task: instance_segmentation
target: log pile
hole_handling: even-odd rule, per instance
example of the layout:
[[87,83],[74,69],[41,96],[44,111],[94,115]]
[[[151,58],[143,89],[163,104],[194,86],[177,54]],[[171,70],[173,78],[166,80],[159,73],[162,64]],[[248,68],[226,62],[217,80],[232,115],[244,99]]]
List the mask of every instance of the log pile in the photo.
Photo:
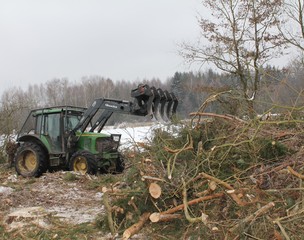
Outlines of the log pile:
[[[111,205],[106,208],[112,217],[108,218],[112,229],[110,232],[122,234],[123,239],[128,239],[137,234],[143,234],[154,239],[169,238],[182,238],[186,239],[190,237],[205,239],[295,239],[300,236],[304,236],[304,188],[302,183],[304,176],[304,141],[302,128],[304,124],[299,124],[293,129],[287,128],[279,123],[268,124],[257,122],[244,121],[228,115],[209,114],[214,120],[181,128],[180,133],[173,138],[166,132],[159,131],[147,151],[135,154],[131,154],[129,159],[132,164],[122,179],[126,187],[108,193]],[[117,218],[113,213],[113,206],[119,206],[122,210]],[[171,235],[168,231],[163,229],[173,229],[175,236]],[[109,185],[107,189],[114,189]]]

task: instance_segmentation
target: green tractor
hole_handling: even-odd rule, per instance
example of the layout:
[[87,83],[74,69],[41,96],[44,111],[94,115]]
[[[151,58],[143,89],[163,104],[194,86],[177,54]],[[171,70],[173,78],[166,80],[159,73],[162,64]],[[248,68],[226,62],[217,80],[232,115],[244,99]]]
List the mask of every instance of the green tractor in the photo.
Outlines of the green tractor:
[[25,177],[38,177],[45,172],[51,169],[66,169],[84,174],[108,173],[121,173],[124,169],[124,160],[118,149],[120,144],[121,134],[106,134],[101,132],[106,123],[114,112],[143,116],[149,115],[159,121],[169,121],[175,113],[178,102],[174,94],[146,85],[139,85],[137,88],[131,91],[131,95],[134,99],[134,102],[119,100],[100,98],[95,100],[89,108],[85,108],[69,106],[59,106],[32,110],[26,120],[17,137],[18,148],[14,159],[16,172]]

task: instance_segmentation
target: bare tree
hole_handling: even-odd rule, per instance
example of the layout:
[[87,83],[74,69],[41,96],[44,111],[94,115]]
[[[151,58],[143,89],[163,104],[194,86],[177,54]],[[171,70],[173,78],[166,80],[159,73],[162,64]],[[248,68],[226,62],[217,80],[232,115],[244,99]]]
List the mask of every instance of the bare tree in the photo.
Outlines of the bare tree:
[[65,78],[59,79],[56,78],[51,80],[46,83],[46,93],[47,105],[52,106],[64,104],[66,104],[66,96],[68,84],[69,84],[68,79]]
[[27,99],[24,93],[21,89],[13,88],[8,90],[3,93],[1,98],[0,119],[0,132],[6,136],[9,136],[14,130],[18,130],[26,116],[25,113],[28,109],[28,104]]
[[247,111],[252,117],[254,113],[253,107],[255,98],[258,91],[263,66],[273,58],[279,56],[283,46],[282,35],[275,29],[278,23],[277,16],[281,11],[283,2],[280,0],[203,0],[203,4],[207,9],[211,10],[212,18],[200,18],[199,21],[202,37],[210,43],[202,46],[200,43],[196,45],[183,43],[181,53],[185,59],[192,63],[197,61],[201,64],[210,63],[214,65],[219,69],[225,72],[235,75],[239,82],[241,92],[247,104]]
[[286,20],[283,25],[278,25],[279,30],[282,35],[286,41],[288,43],[293,46],[302,51],[304,51],[304,1],[302,0],[288,0],[290,1],[285,1],[284,6],[284,12],[286,15],[286,19],[288,19],[288,21]]

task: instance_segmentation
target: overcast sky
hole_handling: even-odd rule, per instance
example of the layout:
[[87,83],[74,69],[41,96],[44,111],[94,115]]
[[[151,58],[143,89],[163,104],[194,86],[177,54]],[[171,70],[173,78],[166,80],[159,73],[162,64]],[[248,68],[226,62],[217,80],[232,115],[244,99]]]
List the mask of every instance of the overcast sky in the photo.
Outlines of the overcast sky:
[[68,78],[71,82],[78,81],[84,76],[98,75],[116,80],[132,80],[156,77],[163,80],[174,75],[175,71],[187,71],[191,70],[177,53],[178,45],[183,42],[195,42],[199,36],[199,27],[196,19],[201,7],[201,0],[25,0],[0,0],[0,78],[1,86],[0,93],[12,87],[21,87],[25,90],[29,84],[43,83],[54,78]]

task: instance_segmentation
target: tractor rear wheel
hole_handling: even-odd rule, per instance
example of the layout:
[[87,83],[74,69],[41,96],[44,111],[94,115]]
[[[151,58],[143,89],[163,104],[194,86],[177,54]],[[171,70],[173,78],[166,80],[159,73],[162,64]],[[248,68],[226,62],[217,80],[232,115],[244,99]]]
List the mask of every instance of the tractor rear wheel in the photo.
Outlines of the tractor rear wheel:
[[15,168],[17,173],[25,177],[38,177],[46,171],[48,167],[48,162],[46,154],[42,147],[37,144],[33,142],[26,142],[19,147],[16,153],[14,161],[15,163]]
[[94,155],[87,151],[79,151],[75,153],[74,153],[71,158],[69,167],[71,171],[78,172],[82,174],[87,174],[85,173],[92,174],[96,174],[98,169],[96,160],[95,159]]

